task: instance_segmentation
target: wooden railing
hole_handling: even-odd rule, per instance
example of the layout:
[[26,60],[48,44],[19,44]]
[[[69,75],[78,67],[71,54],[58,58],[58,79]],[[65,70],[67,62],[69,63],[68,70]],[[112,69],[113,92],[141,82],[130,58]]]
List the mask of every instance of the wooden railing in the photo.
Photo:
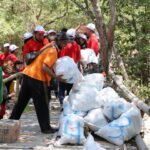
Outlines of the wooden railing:
[[7,78],[3,79],[3,83],[5,83],[12,80],[16,79],[16,90],[15,88],[16,92],[15,93],[17,98],[19,93],[19,88],[20,78],[22,75],[22,73],[16,73],[12,75]]

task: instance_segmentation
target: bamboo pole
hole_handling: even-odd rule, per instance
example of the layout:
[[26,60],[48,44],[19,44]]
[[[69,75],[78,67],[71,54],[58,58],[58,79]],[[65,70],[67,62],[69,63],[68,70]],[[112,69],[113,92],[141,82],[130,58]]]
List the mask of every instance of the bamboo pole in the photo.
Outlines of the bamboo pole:
[[150,107],[141,100],[130,91],[122,82],[120,82],[112,70],[110,68],[109,73],[109,74],[113,80],[116,84],[126,97],[130,100],[141,110],[150,116]]
[[14,79],[22,75],[21,73],[16,73],[12,75],[5,79],[3,79],[3,83],[5,83]]
[[135,140],[138,150],[148,150],[148,148],[139,134],[135,137]]
[[19,94],[19,89],[20,81],[20,77],[19,75],[16,79],[16,98],[17,98]]

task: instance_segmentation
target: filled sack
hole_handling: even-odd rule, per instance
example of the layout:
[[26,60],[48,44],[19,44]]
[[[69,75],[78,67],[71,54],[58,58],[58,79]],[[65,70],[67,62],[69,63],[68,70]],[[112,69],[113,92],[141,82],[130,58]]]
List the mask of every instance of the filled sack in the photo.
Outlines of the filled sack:
[[64,99],[63,104],[63,116],[66,116],[70,114],[75,114],[79,116],[84,117],[86,114],[86,112],[80,111],[73,111],[71,108],[70,101],[69,103],[68,97],[67,95]]
[[85,140],[84,131],[84,123],[83,118],[80,117],[76,115],[72,114],[70,115],[68,115],[64,117],[63,118],[62,130],[61,137],[59,141],[60,144],[76,144],[81,145],[79,144],[84,144]]
[[81,73],[78,68],[77,64],[75,64],[74,60],[71,58],[67,56],[64,56],[64,57],[57,59],[56,63],[55,63],[53,68],[55,73],[57,76],[62,75],[64,76],[61,78],[66,79],[66,83],[73,83],[78,82],[83,80],[83,77]]
[[131,107],[126,113],[122,114],[119,118],[113,121],[107,125],[100,129],[96,132],[94,133],[97,135],[101,137],[106,139],[107,140],[112,143],[120,146],[121,145],[126,141],[130,140],[130,139],[140,133],[142,125],[142,120],[141,115],[139,109],[135,106]]
[[87,126],[93,131],[96,131],[108,124],[107,120],[106,119],[103,114],[103,112],[101,108],[97,108],[99,109],[94,109],[89,111],[87,115],[84,117],[84,121]]
[[74,92],[75,91],[71,91],[69,95],[69,99],[71,106],[72,110],[77,111],[81,111],[86,112],[92,109],[100,107],[98,105],[98,103],[100,102],[96,101],[96,96],[98,92],[96,88],[86,87],[82,87],[82,90]]
[[104,85],[105,77],[104,78],[103,74],[97,73],[92,73],[94,74],[89,74],[85,76],[84,75],[84,80],[83,80],[80,82],[75,83],[73,86],[72,90],[75,91],[79,91],[84,87],[95,88],[99,91],[102,90],[102,89]]
[[87,48],[83,50],[81,48],[81,61],[83,64],[85,66],[90,63],[93,63],[98,64],[98,59],[96,55],[95,54],[94,50],[89,48]]
[[116,119],[122,115],[120,114],[122,114],[128,111],[132,106],[132,104],[128,102],[124,99],[123,98],[119,98],[117,99],[111,99],[105,103],[103,110],[103,112],[105,116],[106,117],[111,121],[115,120]]

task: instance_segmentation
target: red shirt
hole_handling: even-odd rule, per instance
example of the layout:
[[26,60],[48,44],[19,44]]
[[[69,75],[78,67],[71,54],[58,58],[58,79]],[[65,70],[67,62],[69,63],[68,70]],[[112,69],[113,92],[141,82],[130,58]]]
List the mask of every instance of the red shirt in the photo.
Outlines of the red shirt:
[[40,50],[43,46],[49,43],[48,39],[44,38],[43,41],[43,42],[36,41],[33,37],[32,39],[27,42],[23,47],[23,61],[24,59],[26,55],[26,54],[31,52]]
[[5,56],[3,53],[0,53],[0,66],[2,66]]
[[[10,60],[15,66],[15,64],[18,59],[16,55],[10,53],[10,54],[7,55],[4,59],[3,63],[4,67]],[[4,71],[4,78],[9,77],[9,73],[8,72],[4,70],[3,73]]]
[[87,42],[87,47],[93,49],[95,51],[96,57],[98,55],[99,51],[99,43],[97,38],[95,34],[92,34],[89,38],[89,40]]
[[74,61],[76,64],[81,58],[80,46],[74,41],[72,42],[74,43],[68,43],[65,48],[63,48],[58,54],[59,59],[60,57],[67,56],[71,57]]

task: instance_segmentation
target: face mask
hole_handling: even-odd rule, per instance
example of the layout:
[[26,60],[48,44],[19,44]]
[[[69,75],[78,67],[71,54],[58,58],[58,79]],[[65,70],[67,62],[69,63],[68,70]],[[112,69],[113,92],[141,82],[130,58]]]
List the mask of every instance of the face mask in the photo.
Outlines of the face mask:
[[55,40],[56,36],[54,35],[52,36],[48,36],[48,39],[53,40]]

